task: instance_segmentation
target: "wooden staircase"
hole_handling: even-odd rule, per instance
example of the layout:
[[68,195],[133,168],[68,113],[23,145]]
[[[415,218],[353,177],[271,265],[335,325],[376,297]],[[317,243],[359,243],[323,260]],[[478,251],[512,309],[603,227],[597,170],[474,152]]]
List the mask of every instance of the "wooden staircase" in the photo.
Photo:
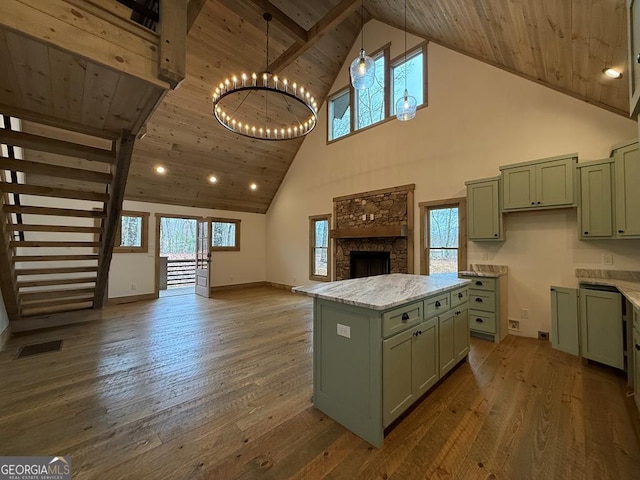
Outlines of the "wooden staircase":
[[[0,284],[9,316],[12,321],[28,317],[102,307],[106,294],[107,280],[135,137],[125,130],[118,139],[98,138],[23,121],[23,132],[0,128],[0,143],[7,146],[8,158],[0,158],[0,270]],[[24,154],[17,155],[21,148]]]

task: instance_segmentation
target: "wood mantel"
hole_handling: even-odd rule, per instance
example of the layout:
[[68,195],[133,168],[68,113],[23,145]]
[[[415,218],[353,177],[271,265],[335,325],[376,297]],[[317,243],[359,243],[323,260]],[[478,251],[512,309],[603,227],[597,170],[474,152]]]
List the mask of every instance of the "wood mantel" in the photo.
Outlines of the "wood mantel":
[[392,225],[390,226],[378,226],[362,228],[352,228],[332,229],[330,232],[330,238],[336,239],[341,238],[373,238],[396,237],[408,237],[408,225]]

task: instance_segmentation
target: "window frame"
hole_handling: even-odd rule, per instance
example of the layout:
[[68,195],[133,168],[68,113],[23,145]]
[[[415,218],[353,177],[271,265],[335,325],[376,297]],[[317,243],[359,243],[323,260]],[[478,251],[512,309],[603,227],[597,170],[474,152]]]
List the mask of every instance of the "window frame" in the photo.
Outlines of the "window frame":
[[420,214],[420,273],[425,276],[430,274],[429,256],[430,250],[428,233],[429,225],[429,214],[431,210],[458,207],[458,272],[462,271],[467,269],[467,246],[466,223],[466,197],[453,198],[433,201],[419,202]]
[[[404,58],[404,52],[400,55],[390,60],[389,53],[391,43],[386,44],[369,55],[373,58],[384,51],[385,57],[385,113],[383,119],[375,123],[359,129],[355,129],[356,105],[356,95],[353,87],[350,83],[337,89],[327,96],[326,115],[327,119],[326,142],[326,146],[388,122],[396,119],[396,117],[390,113],[393,109],[391,107],[391,66],[402,62]],[[332,140],[329,139],[329,125],[328,102],[330,99],[344,92],[347,88],[350,91],[351,124],[349,133]],[[424,41],[407,50],[407,58],[421,50],[423,55],[423,103],[417,106],[417,110],[428,107],[428,41]]]
[[216,217],[212,217],[208,219],[211,223],[211,242],[213,242],[214,237],[213,232],[213,223],[231,223],[235,224],[235,245],[230,247],[224,246],[214,246],[213,243],[210,244],[211,251],[240,251],[240,241],[241,219],[235,219]]
[[[309,280],[328,282],[332,280],[332,241],[330,233],[331,229],[331,214],[324,214],[318,215],[309,216]],[[318,248],[315,244],[315,224],[319,221],[327,221],[328,223],[329,235],[327,239],[327,275],[325,276],[314,274],[315,270],[315,249]]]
[[[116,253],[148,253],[149,224],[149,219],[150,213],[148,212],[134,211],[122,211],[119,218],[113,252]],[[121,234],[122,218],[125,217],[138,217],[142,219],[141,228],[141,247],[121,246]]]
[[[406,60],[408,61],[422,53],[423,59],[422,71],[423,79],[422,91],[423,103],[416,106],[418,110],[425,107],[428,105],[427,86],[428,81],[427,74],[427,54],[426,43],[421,43],[415,47],[406,51]],[[389,108],[390,116],[395,117],[395,100],[393,97],[393,70],[403,64],[405,60],[405,52],[394,59],[391,60],[389,67],[389,81],[390,85],[389,104]]]
[[353,133],[352,127],[353,121],[353,108],[352,110],[353,103],[353,99],[352,97],[354,93],[353,88],[347,86],[335,92],[327,97],[327,138],[329,138],[329,135],[332,130],[331,117],[329,113],[330,109],[329,107],[331,102],[336,98],[341,96],[348,91],[349,99],[350,116],[349,121],[349,130],[346,134],[336,138],[329,140],[329,142],[333,142],[341,139],[347,137]]
[[[357,91],[351,87],[353,98],[350,100],[352,101],[351,110],[353,114],[351,120],[352,132],[358,132],[375,126],[383,122],[389,117],[390,79],[390,57],[389,53],[390,47],[390,43],[389,43],[371,54],[370,56],[375,63],[378,59],[382,57],[384,61],[384,74],[383,97],[383,113],[381,119],[368,125],[358,128],[357,127],[358,105],[358,91]],[[347,137],[346,136],[340,137],[341,138]]]

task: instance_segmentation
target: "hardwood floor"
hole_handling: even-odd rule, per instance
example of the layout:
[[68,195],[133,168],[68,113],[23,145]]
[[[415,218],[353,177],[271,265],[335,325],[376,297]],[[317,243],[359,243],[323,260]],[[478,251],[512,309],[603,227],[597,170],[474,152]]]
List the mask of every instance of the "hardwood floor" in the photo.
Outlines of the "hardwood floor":
[[[473,339],[470,357],[387,434],[382,450],[373,448],[312,407],[311,300],[278,289],[260,288],[218,292],[212,300],[191,295],[106,307],[104,321],[57,328],[14,336],[0,355],[0,455],[73,455],[74,479],[291,479],[435,479],[636,479],[640,477],[639,418],[621,375],[600,366],[585,365],[575,357],[552,350],[548,342],[509,336],[499,345]],[[63,351],[14,360],[17,346],[62,338]]]

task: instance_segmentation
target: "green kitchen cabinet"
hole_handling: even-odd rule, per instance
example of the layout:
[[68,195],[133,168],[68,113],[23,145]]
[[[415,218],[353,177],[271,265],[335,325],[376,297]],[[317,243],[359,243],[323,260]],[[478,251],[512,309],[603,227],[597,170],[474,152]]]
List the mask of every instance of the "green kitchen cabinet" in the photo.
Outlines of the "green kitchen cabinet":
[[574,188],[575,166],[577,162],[577,154],[567,155],[500,167],[502,174],[502,190],[503,212],[513,211],[569,207],[575,205]]
[[439,352],[440,374],[441,377],[447,373],[469,353],[469,323],[467,306],[465,305],[460,308],[450,311],[438,317],[439,333]]
[[467,189],[467,239],[475,241],[504,241],[504,233],[500,198],[501,192],[501,177],[495,177],[493,178],[465,182]]
[[469,318],[466,304],[463,308],[457,309],[454,313],[454,350],[456,361],[457,363],[466,357],[470,350]]
[[618,238],[640,238],[640,150],[637,142],[633,143],[614,150],[613,154],[615,170],[615,205],[616,233]]
[[[634,373],[633,382],[634,400],[639,411],[640,409],[640,326],[633,329],[632,355],[633,361],[633,369]],[[636,309],[635,314],[637,318],[640,314]]]
[[552,344],[554,348],[573,354],[578,354],[585,358],[620,369],[624,369],[623,323],[622,314],[622,298],[620,293],[589,288],[574,289],[558,287],[551,287]]
[[580,184],[579,193],[578,218],[579,235],[581,239],[600,238],[610,238],[614,236],[613,219],[613,158],[599,161],[578,164],[578,168]]
[[383,342],[383,426],[388,426],[416,400],[438,381],[438,320],[434,318],[408,330],[389,338]]
[[495,277],[478,276],[471,274],[462,274],[461,278],[468,279],[472,282],[469,286],[468,318],[470,331],[472,336],[490,340],[499,343],[506,335],[508,330],[507,317],[507,298],[508,284],[506,274]]

